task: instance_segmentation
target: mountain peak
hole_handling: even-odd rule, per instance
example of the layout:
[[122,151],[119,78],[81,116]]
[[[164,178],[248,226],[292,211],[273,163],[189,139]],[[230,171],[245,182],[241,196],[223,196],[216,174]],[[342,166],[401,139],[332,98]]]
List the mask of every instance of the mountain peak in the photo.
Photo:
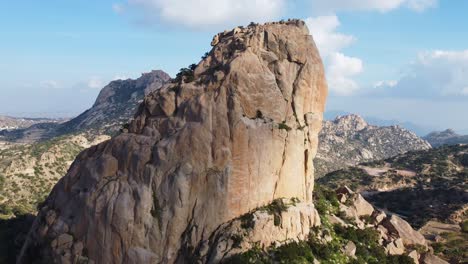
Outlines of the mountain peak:
[[[303,239],[308,236],[309,229],[320,222],[317,212],[311,202],[314,183],[313,159],[315,155],[327,92],[327,86],[322,62],[317,49],[304,23],[298,19],[286,22],[270,23],[226,31],[213,42],[214,47],[199,64],[182,69],[175,79],[146,96],[128,130],[110,140],[81,153],[66,175],[54,188],[41,210],[23,252],[35,250],[57,262],[76,262],[84,253],[87,260],[99,263],[217,263],[240,250],[247,250],[257,245],[270,246],[272,242]],[[273,215],[269,217],[269,236],[264,236],[264,223],[255,224],[259,238],[256,243],[228,244],[217,236],[216,231],[255,209],[284,198],[288,200],[300,200],[283,225],[274,223]],[[69,248],[80,248],[64,256],[62,240],[69,242]]]
[[344,130],[360,131],[368,126],[368,123],[361,116],[354,114],[350,114],[348,115],[340,116],[336,117],[333,121],[334,124]]

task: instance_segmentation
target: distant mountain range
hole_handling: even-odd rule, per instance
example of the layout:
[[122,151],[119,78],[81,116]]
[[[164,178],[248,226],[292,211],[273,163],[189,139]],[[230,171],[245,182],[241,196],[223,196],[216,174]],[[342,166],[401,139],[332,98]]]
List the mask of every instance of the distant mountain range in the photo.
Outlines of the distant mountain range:
[[[415,133],[415,134],[419,136],[423,136],[433,131],[435,131],[435,127],[429,127],[416,124],[411,122],[395,120],[390,120],[382,119],[377,117],[369,116],[362,116],[369,124],[377,126],[390,126],[397,125]],[[338,111],[334,110],[332,111],[328,111],[324,113],[324,120],[334,120],[336,117],[341,116],[353,114],[352,113],[344,111]]]
[[59,123],[67,121],[64,119],[57,118],[59,119],[43,118],[29,118],[19,117],[1,116],[0,114],[0,131],[5,130],[11,130],[22,129],[27,128],[33,125],[41,123]]
[[433,132],[428,134],[427,136],[423,137],[426,140],[434,147],[438,147],[444,145],[445,145],[468,144],[468,135],[461,135],[457,134],[454,130],[449,129],[439,132]]
[[31,143],[50,139],[55,137],[73,133],[85,132],[97,135],[114,135],[125,124],[132,118],[145,95],[154,90],[158,89],[164,84],[170,80],[170,76],[166,73],[160,70],[155,70],[144,74],[138,79],[117,80],[110,83],[102,89],[93,106],[78,116],[66,122],[61,123],[54,121],[46,120],[42,122],[35,122],[28,126],[16,127],[19,128],[11,131],[0,131],[0,139],[8,141],[24,143]]

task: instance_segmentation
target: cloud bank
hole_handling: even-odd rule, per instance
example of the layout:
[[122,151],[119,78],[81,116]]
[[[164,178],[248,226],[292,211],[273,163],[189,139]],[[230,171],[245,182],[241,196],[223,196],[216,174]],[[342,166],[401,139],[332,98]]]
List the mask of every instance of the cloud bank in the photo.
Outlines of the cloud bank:
[[195,29],[218,28],[226,26],[231,26],[248,23],[252,21],[261,22],[278,18],[284,10],[286,4],[286,0],[200,0],[196,1],[186,0],[128,0],[126,4],[114,4],[114,10],[117,5],[120,13],[126,9],[133,8],[143,12],[144,19],[149,23],[157,21],[173,25],[177,25]]
[[395,82],[382,82],[378,88],[383,90],[375,91],[379,94],[387,96],[413,98],[444,99],[468,99],[468,50],[456,51],[451,51],[438,50],[434,51],[420,53],[415,61],[409,65],[408,70],[404,71],[400,79]]

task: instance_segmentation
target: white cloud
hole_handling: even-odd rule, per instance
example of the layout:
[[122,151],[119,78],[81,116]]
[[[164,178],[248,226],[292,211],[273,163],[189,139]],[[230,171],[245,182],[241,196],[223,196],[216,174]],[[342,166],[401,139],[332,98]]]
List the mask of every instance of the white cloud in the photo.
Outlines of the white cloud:
[[421,12],[429,8],[437,6],[439,0],[312,0],[313,11],[318,14],[328,14],[343,11],[371,11],[375,10],[381,12],[387,12],[401,7],[405,7],[418,12]]
[[305,21],[309,29],[312,33],[315,42],[319,49],[322,56],[327,56],[333,53],[337,52],[353,43],[356,40],[355,37],[336,32],[336,30],[340,25],[338,17],[334,15],[329,16],[320,16],[312,18],[307,18]]
[[358,90],[359,86],[357,82],[352,79],[363,71],[363,63],[361,59],[344,55],[341,51],[353,43],[357,39],[353,36],[344,34],[335,31],[341,25],[336,15],[332,15],[330,16],[321,16],[313,18],[307,18],[305,21],[311,33],[323,59],[325,64],[328,83],[330,91],[337,95],[349,95]]
[[359,89],[359,85],[351,78],[357,75],[363,71],[363,63],[359,58],[349,57],[341,53],[334,53],[328,56],[327,76],[329,87],[333,91],[338,95],[349,95],[353,93]]
[[380,88],[395,87],[398,83],[398,81],[396,80],[381,80],[383,81],[379,81],[374,84],[374,88]]
[[87,85],[88,87],[94,89],[99,89],[103,88],[104,84],[105,84],[103,80],[98,77],[92,77],[88,80]]
[[40,83],[40,87],[50,89],[56,89],[60,88],[60,86],[58,82],[59,81],[51,80],[44,80],[46,81],[41,81]]
[[127,8],[135,8],[144,12],[145,19],[150,22],[159,21],[166,23],[179,25],[191,28],[202,28],[231,26],[239,24],[246,24],[252,21],[257,22],[263,22],[278,18],[285,9],[286,0],[200,0],[196,1],[190,0],[127,0],[126,6],[120,5],[122,11]]
[[115,13],[120,14],[122,14],[124,12],[125,8],[122,4],[115,3],[113,4],[112,5],[112,9]]
[[446,98],[464,98],[468,97],[468,50],[460,51],[448,51],[439,50],[435,51],[420,53],[416,61],[411,64],[408,70],[404,72],[401,78],[395,86],[391,89],[387,89],[387,94],[402,97]]

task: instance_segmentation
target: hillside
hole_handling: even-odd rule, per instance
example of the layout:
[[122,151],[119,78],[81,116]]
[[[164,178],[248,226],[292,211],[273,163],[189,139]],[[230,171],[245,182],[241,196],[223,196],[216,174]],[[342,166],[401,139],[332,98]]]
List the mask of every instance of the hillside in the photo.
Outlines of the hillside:
[[18,144],[10,146],[0,151],[0,218],[9,218],[15,215],[21,215],[36,212],[36,208],[47,196],[53,187],[57,182],[66,172],[78,153],[84,149],[101,142],[109,138],[108,136],[100,136],[90,139],[88,139],[86,134],[79,134],[60,137],[45,141],[29,145]]
[[361,117],[357,115],[348,115],[338,117],[332,121],[324,121],[322,130],[319,135],[319,149],[314,163],[316,171],[316,177],[321,177],[329,172],[364,162],[383,159],[401,154],[410,151],[419,150],[423,150],[431,148],[429,144],[411,132],[398,126],[390,126],[382,127],[370,125]]
[[468,144],[468,135],[460,135],[451,129],[447,129],[447,130],[439,132],[433,132],[422,138],[426,140],[434,147],[436,147],[446,145],[467,144]]

